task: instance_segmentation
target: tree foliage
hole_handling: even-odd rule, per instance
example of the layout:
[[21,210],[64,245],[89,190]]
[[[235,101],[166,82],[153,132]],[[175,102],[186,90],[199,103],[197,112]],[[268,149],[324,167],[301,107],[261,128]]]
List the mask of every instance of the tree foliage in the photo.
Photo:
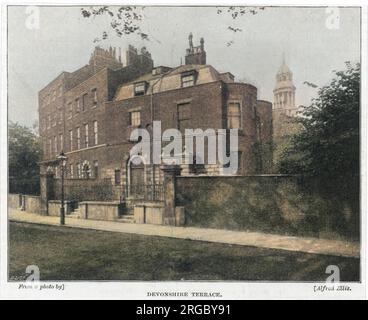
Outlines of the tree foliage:
[[[359,118],[360,96],[360,64],[353,66],[346,61],[346,69],[335,73],[334,77],[330,84],[319,89],[318,96],[304,112],[299,122],[302,126],[301,131],[293,137],[291,146],[283,153],[281,163],[281,171],[284,173],[303,174],[305,178],[305,183],[311,191],[317,192],[324,198],[326,203],[330,203],[329,208],[318,209],[326,217],[328,229],[338,231],[352,237],[359,237],[359,216],[360,208],[359,204],[360,192],[359,186],[360,158]],[[337,211],[335,206],[342,208],[342,212]]]
[[8,131],[8,144],[9,184],[9,193],[39,194],[39,167],[40,155],[41,153],[39,136],[28,127],[10,121]]
[[318,91],[318,96],[304,112],[299,121],[303,128],[300,133],[294,136],[291,147],[285,151],[282,157],[281,170],[285,173],[302,173],[309,176],[317,176],[323,179],[341,180],[346,182],[359,175],[359,116],[360,94],[360,65],[353,66],[346,61],[346,70],[335,72],[335,76],[329,85],[323,87]]

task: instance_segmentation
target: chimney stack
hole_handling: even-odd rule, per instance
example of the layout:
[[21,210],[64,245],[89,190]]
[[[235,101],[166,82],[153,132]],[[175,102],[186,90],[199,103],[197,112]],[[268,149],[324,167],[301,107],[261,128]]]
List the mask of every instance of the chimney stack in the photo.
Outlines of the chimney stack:
[[206,53],[204,47],[204,40],[202,37],[200,40],[200,45],[198,46],[193,46],[193,35],[194,34],[190,33],[188,38],[189,40],[189,47],[186,51],[185,62],[186,65],[191,64],[196,64],[205,65],[206,63]]

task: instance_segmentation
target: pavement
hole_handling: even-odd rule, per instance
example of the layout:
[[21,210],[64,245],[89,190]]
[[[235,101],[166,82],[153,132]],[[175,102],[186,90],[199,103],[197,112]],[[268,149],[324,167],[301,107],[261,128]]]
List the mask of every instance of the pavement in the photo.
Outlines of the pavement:
[[[337,240],[288,236],[262,233],[256,232],[234,231],[204,228],[186,227],[177,227],[157,225],[145,224],[125,223],[112,221],[102,221],[73,218],[66,216],[66,227],[125,233],[152,236],[156,236],[199,241],[264,248],[302,252],[316,254],[358,258],[360,257],[360,243]],[[32,223],[47,225],[59,225],[59,217],[49,216],[44,216],[9,208],[9,221]]]

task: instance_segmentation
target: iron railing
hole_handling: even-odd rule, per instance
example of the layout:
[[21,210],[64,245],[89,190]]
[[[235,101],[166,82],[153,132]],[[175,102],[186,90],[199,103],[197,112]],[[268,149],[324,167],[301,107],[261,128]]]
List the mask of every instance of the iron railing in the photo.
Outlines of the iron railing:
[[163,201],[165,200],[164,189],[162,184],[146,184],[144,185],[130,185],[126,186],[126,197],[132,198],[137,200],[154,201]]

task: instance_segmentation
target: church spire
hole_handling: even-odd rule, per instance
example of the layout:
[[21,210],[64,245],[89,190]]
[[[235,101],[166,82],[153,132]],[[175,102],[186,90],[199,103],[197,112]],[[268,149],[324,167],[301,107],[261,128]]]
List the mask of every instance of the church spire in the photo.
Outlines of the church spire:
[[294,115],[296,109],[295,102],[295,91],[296,89],[293,83],[293,74],[289,68],[286,64],[285,59],[285,54],[283,51],[282,56],[282,63],[276,75],[276,85],[274,91],[274,109],[279,111],[287,115]]

